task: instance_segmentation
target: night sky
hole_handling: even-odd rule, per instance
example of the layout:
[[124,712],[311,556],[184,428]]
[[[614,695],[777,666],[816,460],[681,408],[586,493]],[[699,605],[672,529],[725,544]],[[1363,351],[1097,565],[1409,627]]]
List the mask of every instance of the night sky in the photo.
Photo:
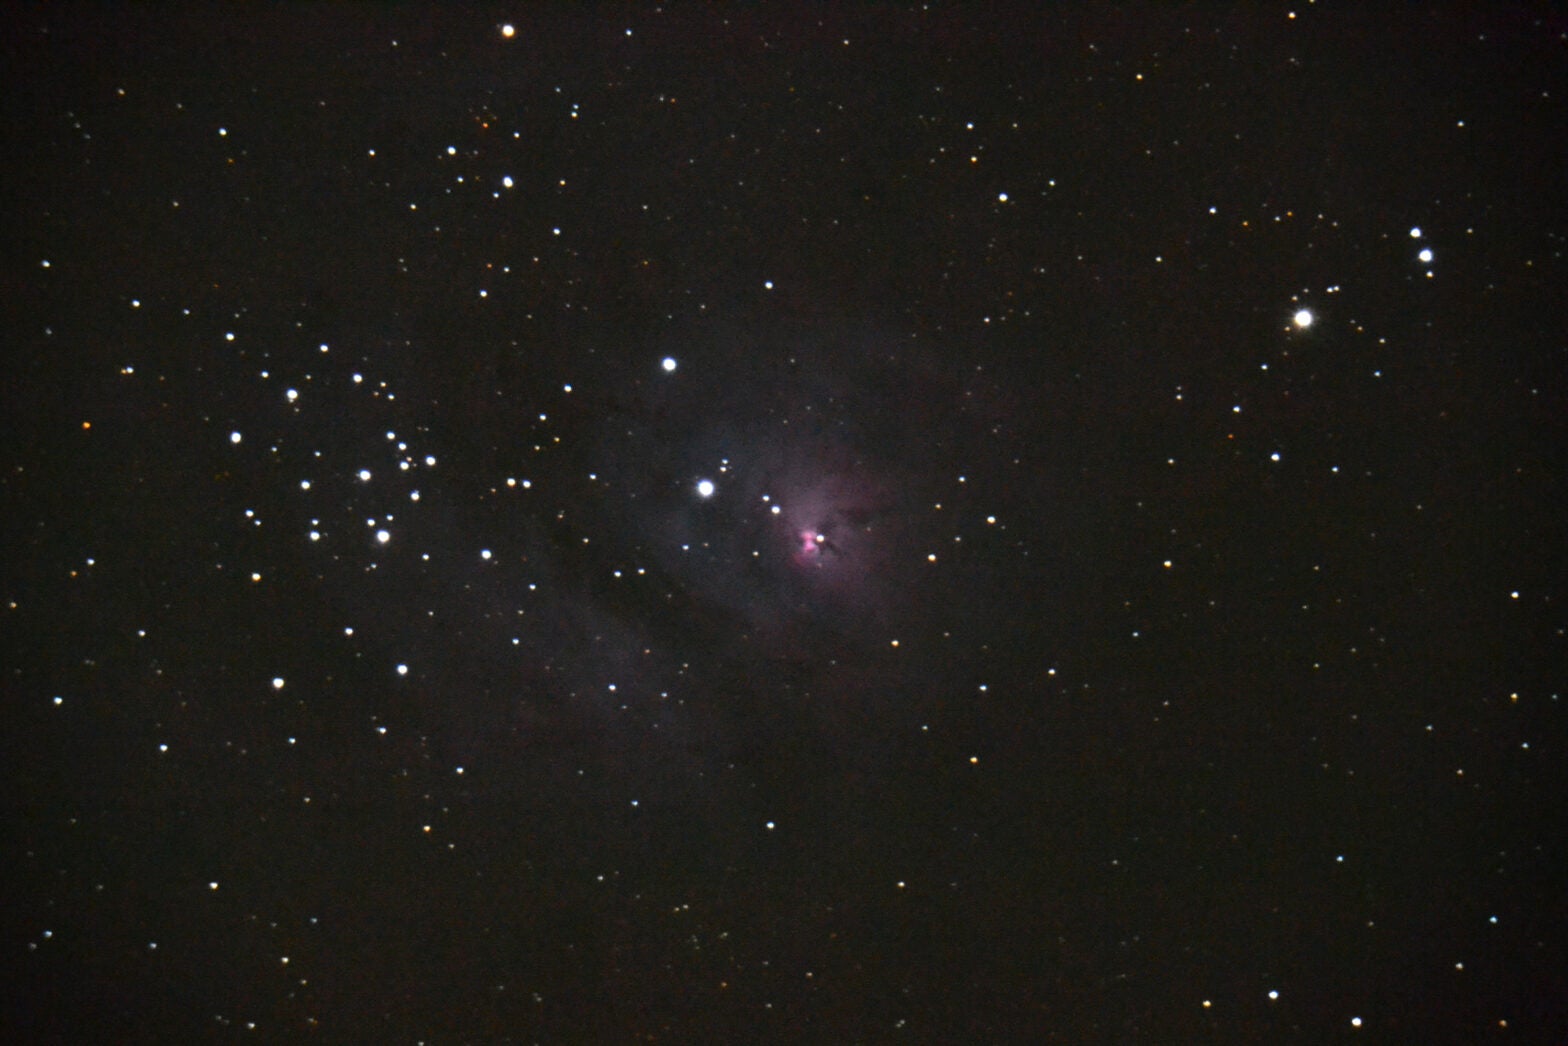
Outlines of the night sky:
[[1302,4],[1227,7],[756,6],[8,7],[0,47],[4,214],[3,587],[4,1042],[849,1043],[1568,1042],[1563,471],[1568,434],[1568,19],[1551,7]]

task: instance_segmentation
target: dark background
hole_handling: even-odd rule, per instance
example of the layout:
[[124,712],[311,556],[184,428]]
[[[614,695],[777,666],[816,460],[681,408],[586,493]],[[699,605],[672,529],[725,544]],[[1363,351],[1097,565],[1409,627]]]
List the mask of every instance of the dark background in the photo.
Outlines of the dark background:
[[660,6],[8,6],[4,18],[3,686],[5,1040],[439,1042],[1561,1042],[1568,1038],[1563,850],[1565,33],[1560,7],[1299,4],[1104,7]]

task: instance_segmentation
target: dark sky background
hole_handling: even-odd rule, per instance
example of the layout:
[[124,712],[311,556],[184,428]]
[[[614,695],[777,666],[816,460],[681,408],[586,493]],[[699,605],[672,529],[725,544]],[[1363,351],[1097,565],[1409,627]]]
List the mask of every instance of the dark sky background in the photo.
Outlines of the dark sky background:
[[4,122],[3,677],[5,1042],[490,1042],[1568,1042],[1564,834],[1564,507],[1568,19],[1551,6],[1302,4],[1069,6],[1003,16],[987,5],[543,6],[7,7],[0,58]]

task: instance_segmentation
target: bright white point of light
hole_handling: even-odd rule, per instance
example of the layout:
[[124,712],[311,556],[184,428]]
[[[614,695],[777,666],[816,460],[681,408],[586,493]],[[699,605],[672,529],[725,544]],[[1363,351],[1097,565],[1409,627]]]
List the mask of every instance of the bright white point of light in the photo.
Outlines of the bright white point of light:
[[764,288],[771,291],[773,288],[773,282],[770,280],[764,282]]
[[1429,248],[1425,248],[1420,251],[1417,258],[1424,263],[1431,263],[1434,258],[1434,252]]
[[408,666],[405,664],[398,664],[396,667],[397,674],[400,676],[406,676],[408,672]]
[[1520,598],[1520,593],[1517,591],[1512,591],[1510,594],[1510,598],[1516,600]]
[[1308,309],[1300,309],[1294,315],[1293,319],[1296,326],[1301,329],[1305,329],[1311,326],[1315,318],[1312,312]]
[[242,440],[242,434],[238,431],[232,431],[230,434],[230,440],[231,444],[239,444]]
[[313,542],[319,541],[321,536],[320,532],[316,530],[311,530],[308,535],[309,540]]
[[420,493],[417,489],[410,492],[410,500],[416,502],[420,500]]
[[1005,203],[1008,201],[1009,197],[1006,192],[1002,192],[998,194],[998,202]]
[[1352,1027],[1359,1028],[1362,1024],[1362,1020],[1359,1016],[1357,1017],[1353,1017],[1350,1022]]
[[63,705],[63,697],[57,695],[53,697],[53,704],[57,706]]
[[219,883],[215,881],[210,881],[208,884],[209,889],[215,891],[219,888]]
[[428,467],[434,467],[437,463],[436,456],[430,455],[424,459],[424,464]]
[[675,358],[671,357],[665,357],[661,363],[662,369],[668,373],[674,372],[677,368],[678,364]]
[[1276,990],[1272,990],[1268,992],[1268,998],[1272,1001],[1279,999],[1279,992]]
[[281,690],[285,685],[285,681],[283,677],[274,677],[271,682],[272,686],[276,690]]
[[503,24],[500,28],[501,35],[505,38],[510,39],[515,35],[515,27],[510,24]]
[[1273,452],[1270,456],[1270,460],[1278,463],[1281,459],[1281,455],[1277,452]]
[[492,558],[492,552],[488,549],[482,549],[480,553],[482,559],[487,561]]
[[512,177],[508,175],[503,177],[502,182],[503,187],[508,188],[512,188],[514,184],[514,181]]
[[1409,234],[1412,239],[1420,239],[1423,234],[1421,229],[1419,226],[1413,227],[1409,230]]
[[258,582],[262,580],[262,575],[258,572],[253,572],[250,576],[253,583]]
[[358,478],[363,482],[368,482],[372,477],[372,472],[368,469],[361,469],[357,474]]
[[235,340],[235,334],[232,332],[226,332],[224,336],[226,341],[231,342]]
[[715,485],[710,479],[701,479],[696,486],[696,490],[699,496],[706,499],[712,496],[715,491]]
[[770,831],[775,829],[776,825],[775,821],[769,821],[765,823],[765,828]]
[[390,540],[390,532],[384,529],[377,530],[376,537],[377,542],[381,544],[387,544]]
[[299,393],[295,388],[286,389],[285,396],[288,402],[292,403],[298,400]]

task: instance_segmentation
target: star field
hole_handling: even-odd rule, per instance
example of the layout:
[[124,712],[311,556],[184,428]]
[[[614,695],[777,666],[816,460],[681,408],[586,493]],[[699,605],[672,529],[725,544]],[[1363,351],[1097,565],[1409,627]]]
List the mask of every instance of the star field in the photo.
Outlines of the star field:
[[1307,4],[1240,9],[643,7],[140,9],[26,5],[5,20],[8,362],[3,475],[8,957],[4,1041],[811,1042],[1562,1041],[1568,1034],[1564,935],[1563,588],[1565,20],[1547,6],[1380,11]]

